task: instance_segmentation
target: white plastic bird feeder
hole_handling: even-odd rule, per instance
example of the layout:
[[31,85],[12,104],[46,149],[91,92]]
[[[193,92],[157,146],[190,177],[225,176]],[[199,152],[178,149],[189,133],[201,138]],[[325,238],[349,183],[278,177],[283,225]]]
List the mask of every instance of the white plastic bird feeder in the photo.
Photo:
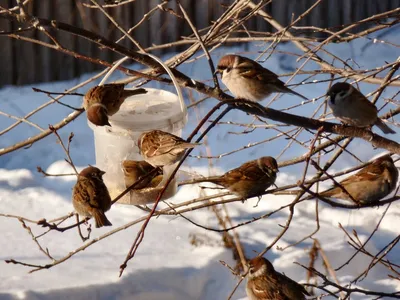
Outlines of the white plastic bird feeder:
[[[142,94],[129,97],[125,100],[120,109],[115,115],[109,117],[109,121],[112,126],[96,126],[89,122],[88,123],[94,132],[96,162],[96,166],[106,172],[103,178],[109,190],[111,197],[114,198],[126,189],[122,164],[123,160],[134,160],[139,161],[143,160],[139,152],[137,142],[141,133],[157,129],[162,130],[180,136],[183,128],[187,122],[187,113],[185,105],[176,94],[163,90],[146,88],[148,94]],[[118,203],[131,204],[137,205],[140,204],[153,203],[164,186],[164,182],[168,179],[170,172],[174,169],[174,165],[164,169],[163,179],[157,187],[133,190],[118,201]],[[169,185],[162,198],[163,200],[174,196],[177,190],[176,178]]]

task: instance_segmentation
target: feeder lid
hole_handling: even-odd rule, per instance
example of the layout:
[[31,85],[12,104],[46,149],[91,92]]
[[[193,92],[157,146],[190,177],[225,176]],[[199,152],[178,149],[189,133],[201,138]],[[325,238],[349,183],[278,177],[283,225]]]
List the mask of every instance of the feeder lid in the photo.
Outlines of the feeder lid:
[[142,132],[155,129],[165,129],[170,128],[174,130],[179,130],[183,128],[187,121],[187,116],[186,105],[182,107],[179,99],[176,94],[164,90],[149,88],[145,88],[148,92],[144,94],[135,95],[127,98],[121,106],[119,111],[108,119],[112,125],[111,130],[112,132],[127,130],[137,132]]

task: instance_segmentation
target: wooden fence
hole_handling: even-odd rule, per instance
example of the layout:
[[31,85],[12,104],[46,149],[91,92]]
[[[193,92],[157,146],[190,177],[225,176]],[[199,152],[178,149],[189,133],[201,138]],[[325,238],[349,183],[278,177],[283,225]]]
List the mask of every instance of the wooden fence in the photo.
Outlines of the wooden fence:
[[[0,35],[0,86],[8,84],[19,85],[37,82],[64,80],[72,78],[84,73],[93,71],[101,67],[35,44]],[[84,7],[82,3],[89,3],[89,0],[31,0],[27,7],[27,12],[35,16],[61,21],[93,31],[104,36],[109,39],[115,40],[122,36],[119,30],[97,10]],[[312,25],[322,27],[332,27],[353,22],[400,6],[400,0],[325,0],[302,20],[298,25]],[[158,10],[147,20],[134,30],[132,35],[143,47],[175,41],[192,32],[183,19],[179,20],[170,13]],[[180,0],[198,29],[207,26],[220,15],[233,0]],[[141,20],[144,14],[162,2],[158,0],[137,0],[121,7],[106,9],[119,24],[128,29]],[[267,5],[264,9],[283,25],[287,25],[293,17],[302,13],[316,1],[314,0],[273,0],[271,4]],[[83,54],[109,61],[119,58],[113,53],[105,49],[99,49],[94,45],[80,38],[60,32],[52,32],[63,46]],[[248,30],[270,31],[268,24],[259,18],[253,18],[245,25]],[[16,29],[18,25],[0,17],[0,31],[9,31]],[[31,31],[22,35],[47,41],[49,39],[38,31]],[[14,7],[16,0],[0,0],[0,7]],[[175,0],[164,7],[177,11]],[[177,49],[165,49],[154,53],[160,54],[164,51],[169,51]],[[123,45],[131,45],[125,40]]]

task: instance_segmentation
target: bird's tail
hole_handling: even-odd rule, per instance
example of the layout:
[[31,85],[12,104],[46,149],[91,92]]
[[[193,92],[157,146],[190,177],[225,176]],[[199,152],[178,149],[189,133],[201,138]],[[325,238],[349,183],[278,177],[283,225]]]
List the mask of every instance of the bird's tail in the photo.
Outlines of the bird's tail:
[[147,90],[143,88],[137,88],[139,89],[129,90],[125,89],[123,92],[123,98],[125,98],[135,95],[142,94],[146,94],[147,92]]
[[94,213],[92,213],[95,220],[95,224],[96,228],[99,228],[105,226],[112,226],[112,223],[108,220],[103,211],[97,209],[92,212]]
[[393,130],[380,119],[378,118],[375,124],[383,133],[388,134],[392,134],[397,133]]
[[202,144],[200,143],[181,143],[180,145],[179,143],[179,148],[183,148],[187,149],[196,147],[197,146]]
[[[333,187],[325,191],[319,193],[319,196],[324,197],[330,197],[334,196],[337,192],[336,187]],[[310,200],[316,198],[314,195],[309,195],[301,199],[304,201],[305,200]]]
[[289,92],[290,93],[294,95],[296,95],[304,99],[305,100],[309,100],[307,98],[299,93],[296,92],[288,88]]
[[335,187],[333,187],[325,191],[319,193],[320,196],[325,197],[331,197],[335,195],[340,191],[337,190],[341,188]]

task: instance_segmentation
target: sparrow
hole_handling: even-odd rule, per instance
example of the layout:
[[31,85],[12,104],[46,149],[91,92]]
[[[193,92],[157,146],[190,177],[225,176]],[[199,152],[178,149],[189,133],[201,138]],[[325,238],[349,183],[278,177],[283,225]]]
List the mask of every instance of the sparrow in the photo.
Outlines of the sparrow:
[[[124,177],[126,188],[130,187],[133,184],[140,178],[144,177],[155,169],[152,165],[144,161],[125,160],[122,165],[124,173]],[[162,178],[162,169],[157,169],[152,176],[148,176],[135,186],[134,189],[140,189],[148,187],[155,187],[161,182]]]
[[275,183],[276,178],[279,171],[276,160],[272,157],[266,156],[245,163],[238,167],[227,172],[221,176],[215,176],[203,178],[192,181],[193,183],[202,182],[210,182],[219,185],[223,187],[244,200],[253,197],[258,196]]
[[389,154],[380,157],[367,166],[363,168],[355,174],[341,181],[340,184],[347,192],[347,193],[339,186],[335,186],[319,194],[323,197],[331,197],[345,200],[354,201],[358,204],[368,204],[376,202],[390,194],[396,187],[398,179],[398,170]]
[[237,98],[242,98],[257,102],[262,100],[272,93],[288,93],[296,95],[306,100],[307,98],[285,86],[285,83],[278,79],[278,75],[260,65],[256,62],[248,58],[236,55],[225,55],[220,59],[215,73],[220,73],[222,82],[226,85],[230,92]]
[[73,206],[78,214],[85,217],[94,217],[96,226],[96,228],[104,226],[112,226],[111,222],[105,217],[105,211],[109,210],[111,206],[111,198],[107,188],[103,181],[102,177],[105,173],[105,172],[93,166],[89,166],[81,171],[78,176],[78,180],[73,189]]
[[124,84],[104,84],[106,85],[97,86],[90,88],[84,96],[83,105],[87,115],[88,120],[95,125],[100,126],[104,126],[106,125],[111,126],[108,120],[108,116],[111,116],[118,112],[122,104],[126,98],[135,95],[148,93],[146,92],[148,91],[142,88],[131,90],[124,90]]
[[200,144],[196,143],[190,143],[179,137],[164,131],[158,130],[152,130],[154,131],[146,132],[141,134],[138,140],[138,145],[140,153],[144,160],[155,167],[171,165],[181,160],[185,153],[186,149],[193,148]]
[[378,111],[376,106],[372,103],[358,90],[353,86],[345,82],[340,82],[335,84],[328,90],[327,94],[329,98],[328,104],[332,111],[334,116],[344,123],[348,125],[359,127],[369,127],[375,125],[383,132],[387,134],[396,132],[387,126],[378,116]]
[[266,259],[262,257],[255,257],[248,262],[249,269],[247,285],[246,286],[246,291],[247,295],[250,300],[306,300],[305,295],[310,295],[303,286],[288,277],[276,271],[271,263]]

